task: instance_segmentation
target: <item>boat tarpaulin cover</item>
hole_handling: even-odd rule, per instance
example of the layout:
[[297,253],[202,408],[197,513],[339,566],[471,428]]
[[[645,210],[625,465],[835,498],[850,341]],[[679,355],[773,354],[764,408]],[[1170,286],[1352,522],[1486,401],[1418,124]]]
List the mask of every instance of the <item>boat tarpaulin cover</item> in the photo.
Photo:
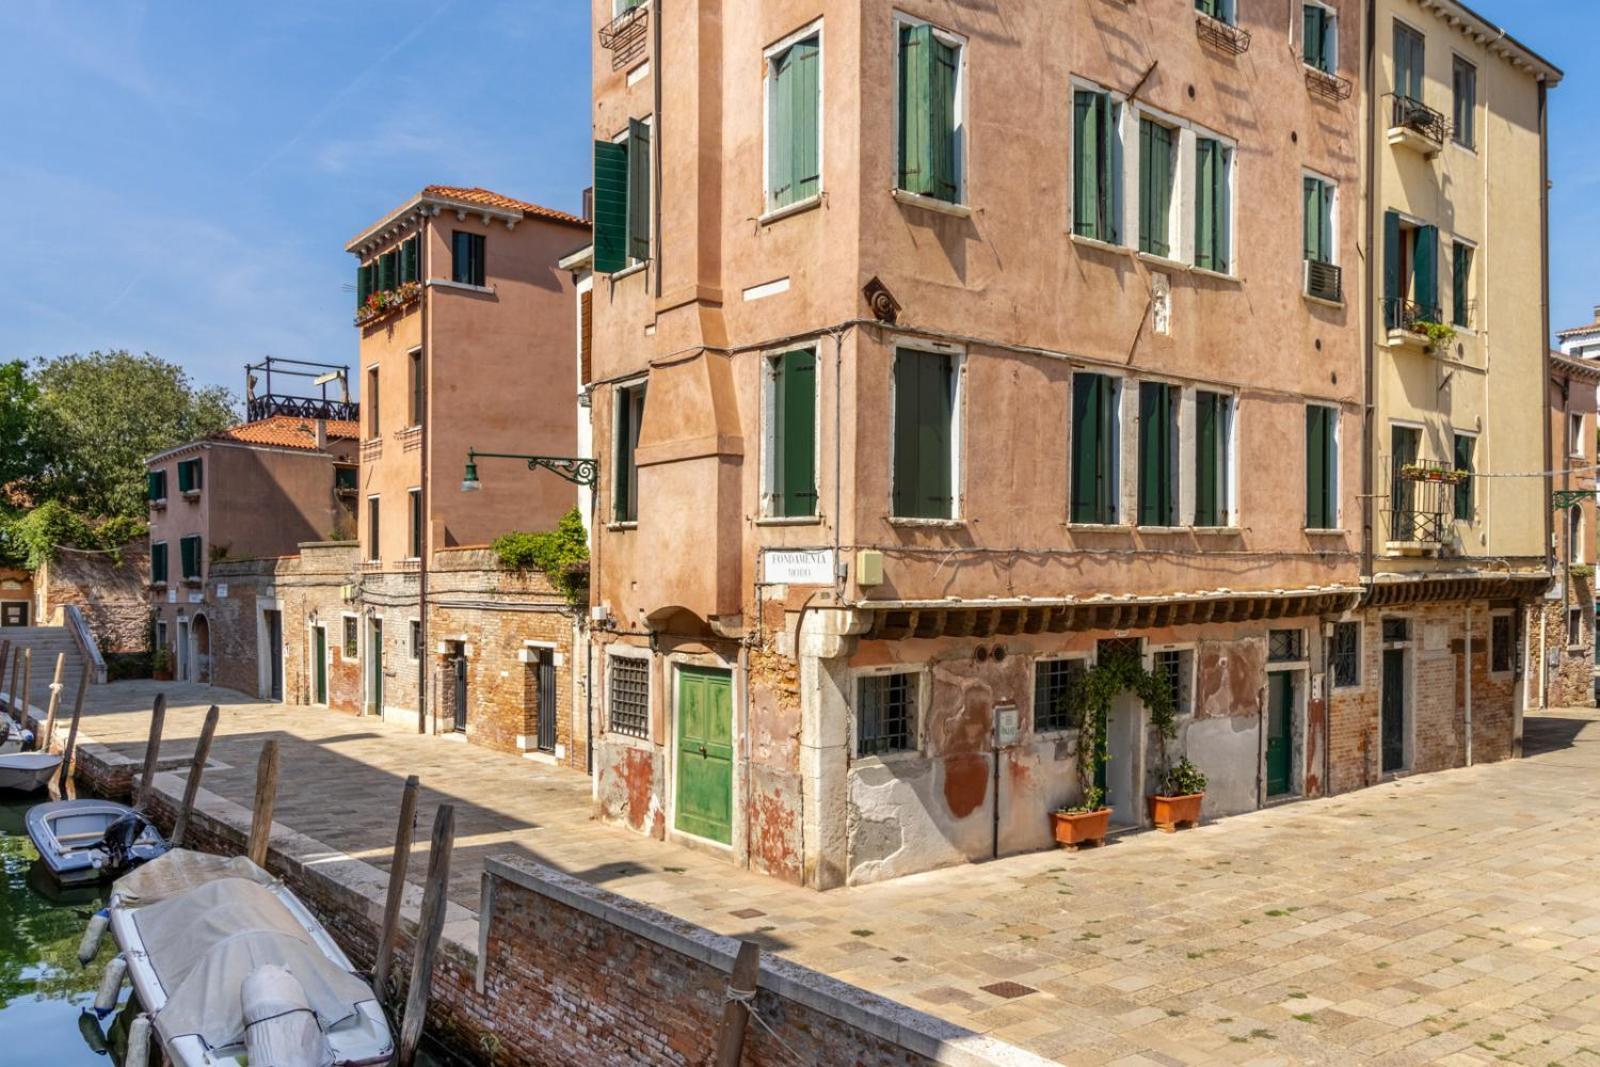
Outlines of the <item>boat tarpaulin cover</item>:
[[264,885],[271,885],[274,879],[245,856],[227,857],[176,848],[116,880],[113,890],[127,907],[142,907],[187,891],[203,884],[225,878],[242,879]]
[[374,998],[366,983],[335,965],[313,942],[308,932],[269,888],[247,879],[223,878],[136,910],[133,919],[149,961],[169,999],[155,1016],[155,1028],[166,1043],[187,1035],[197,1035],[213,1050],[241,1043],[245,1030],[241,992],[245,979],[264,964],[284,966],[298,981],[324,1032],[356,1014],[356,1004]]

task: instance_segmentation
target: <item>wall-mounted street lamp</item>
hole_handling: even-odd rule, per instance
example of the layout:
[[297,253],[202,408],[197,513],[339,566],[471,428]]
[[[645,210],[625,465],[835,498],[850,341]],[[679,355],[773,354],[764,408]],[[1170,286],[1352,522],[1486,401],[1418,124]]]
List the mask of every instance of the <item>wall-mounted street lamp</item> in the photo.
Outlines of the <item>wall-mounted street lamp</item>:
[[520,454],[479,452],[469,449],[461,490],[465,492],[479,491],[482,487],[477,468],[477,458],[499,458],[525,461],[529,470],[544,468],[574,484],[593,488],[597,484],[598,470],[597,460],[590,458],[557,457]]

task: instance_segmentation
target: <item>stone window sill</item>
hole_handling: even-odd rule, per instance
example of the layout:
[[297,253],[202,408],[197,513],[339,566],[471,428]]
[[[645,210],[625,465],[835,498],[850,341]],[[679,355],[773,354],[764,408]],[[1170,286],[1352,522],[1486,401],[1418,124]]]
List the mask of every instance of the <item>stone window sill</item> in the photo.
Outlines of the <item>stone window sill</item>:
[[821,525],[823,516],[817,515],[812,516],[768,516],[757,518],[754,523],[758,526],[768,526],[773,527]]
[[802,200],[779,207],[773,208],[762,214],[757,221],[759,225],[765,226],[789,217],[807,212],[820,207],[824,195],[820,192]]
[[906,517],[891,517],[886,520],[891,526],[913,528],[921,527],[934,528],[964,528],[967,524],[965,520],[957,518],[953,519]]
[[1088,532],[1115,533],[1128,534],[1134,532],[1135,527],[1131,525],[1111,523],[1110,524],[1075,522],[1069,521],[1065,524],[1069,530]]
[[1301,295],[1306,302],[1334,309],[1343,310],[1346,306],[1346,302],[1342,300],[1335,301],[1302,292]]
[[957,218],[970,218],[972,211],[970,207],[964,204],[947,202],[934,197],[914,193],[900,189],[893,189],[891,195],[896,202],[909,206],[917,207]]
[[495,287],[490,285],[481,286],[444,279],[430,279],[426,284],[431,287],[449,289],[478,294],[495,295],[497,291]]
[[1092,237],[1071,233],[1069,237],[1071,242],[1099,250],[1120,254],[1126,254],[1129,250],[1126,246]]

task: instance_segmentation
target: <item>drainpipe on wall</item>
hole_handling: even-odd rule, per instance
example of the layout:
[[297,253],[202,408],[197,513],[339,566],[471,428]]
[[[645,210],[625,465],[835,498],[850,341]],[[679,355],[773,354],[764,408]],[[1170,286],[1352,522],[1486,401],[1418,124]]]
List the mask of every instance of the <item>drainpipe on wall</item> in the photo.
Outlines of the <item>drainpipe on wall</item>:
[[1465,754],[1465,764],[1470,767],[1473,763],[1472,670],[1471,666],[1473,629],[1473,607],[1469,600],[1466,610],[1465,656],[1463,669],[1464,679],[1463,683],[1465,696],[1464,705]]
[[[1550,377],[1549,222],[1548,89],[1546,81],[1540,80],[1538,84],[1539,161],[1540,177],[1539,197],[1541,253],[1540,273],[1541,289],[1540,321],[1542,332],[1539,339],[1541,359],[1541,382],[1548,383]],[[1552,466],[1553,462],[1551,434],[1547,431],[1544,435],[1545,481],[1544,524],[1547,570],[1554,571],[1554,519],[1551,504],[1553,483]],[[1541,606],[1540,618],[1539,707],[1542,711],[1546,707],[1547,672],[1546,651],[1547,612]],[[1515,724],[1513,740],[1514,755],[1520,756],[1522,748],[1522,725],[1520,721]]]
[[418,679],[418,734],[428,734],[429,633],[428,595],[429,559],[432,537],[430,526],[429,435],[428,429],[431,393],[431,337],[429,331],[429,307],[432,297],[425,284],[429,278],[431,216],[424,215],[422,221],[420,274],[424,282],[420,313],[422,349],[419,373],[422,377],[420,424],[420,493],[419,596],[419,644],[417,661]]
[[1375,317],[1372,312],[1374,296],[1374,241],[1375,213],[1373,203],[1373,189],[1376,179],[1376,101],[1375,68],[1376,0],[1365,0],[1365,49],[1363,71],[1365,98],[1365,178],[1363,196],[1366,203],[1366,231],[1364,238],[1362,312],[1363,374],[1362,462],[1361,475],[1362,501],[1361,576],[1369,578],[1373,575],[1374,439],[1375,388],[1374,375]]

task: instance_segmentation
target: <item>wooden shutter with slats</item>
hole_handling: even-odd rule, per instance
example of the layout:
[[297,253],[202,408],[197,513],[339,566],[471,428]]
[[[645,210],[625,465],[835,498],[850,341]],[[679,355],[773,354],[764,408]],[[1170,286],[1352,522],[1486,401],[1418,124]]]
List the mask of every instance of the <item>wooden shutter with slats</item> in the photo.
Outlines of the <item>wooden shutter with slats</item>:
[[627,264],[628,166],[628,150],[627,145],[597,140],[594,144],[593,227],[594,268],[597,273],[612,273],[623,269]]

